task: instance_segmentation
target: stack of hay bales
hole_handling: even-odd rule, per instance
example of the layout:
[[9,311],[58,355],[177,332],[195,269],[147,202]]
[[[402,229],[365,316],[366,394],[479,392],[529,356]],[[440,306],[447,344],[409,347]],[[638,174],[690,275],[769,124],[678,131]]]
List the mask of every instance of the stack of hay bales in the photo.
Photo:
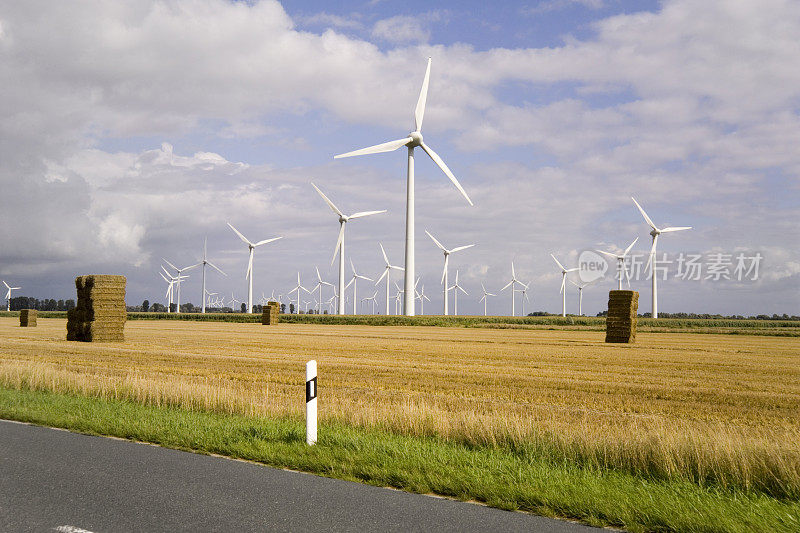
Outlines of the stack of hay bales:
[[639,292],[628,290],[613,290],[609,292],[608,313],[606,324],[606,337],[605,342],[610,343],[635,343]]
[[20,327],[37,327],[37,310],[33,309],[24,309],[20,311]]
[[76,277],[77,299],[77,306],[68,312],[67,331],[67,340],[90,342],[124,342],[124,325],[127,317],[125,301],[126,283],[126,277],[118,275],[88,275]]
[[279,303],[275,301],[269,301],[266,306],[262,307],[262,325],[270,325],[277,324],[279,319]]

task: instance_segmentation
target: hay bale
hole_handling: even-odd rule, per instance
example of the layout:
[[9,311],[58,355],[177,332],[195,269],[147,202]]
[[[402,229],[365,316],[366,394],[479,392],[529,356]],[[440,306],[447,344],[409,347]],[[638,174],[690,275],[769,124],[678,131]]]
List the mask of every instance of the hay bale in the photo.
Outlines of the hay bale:
[[37,327],[37,310],[33,309],[24,309],[20,311],[20,327]]
[[277,324],[279,319],[279,304],[273,301],[269,301],[267,305],[262,308],[262,325],[270,325]]
[[126,285],[126,277],[116,275],[87,275],[77,277],[75,281],[78,299],[76,307],[68,312],[67,331],[67,340],[90,342],[119,342],[124,341],[124,325],[127,319],[127,315],[125,303]]
[[631,343],[635,342],[636,334],[638,303],[639,294],[635,291],[625,290],[609,291],[608,312],[606,323],[606,337],[605,342],[610,343]]

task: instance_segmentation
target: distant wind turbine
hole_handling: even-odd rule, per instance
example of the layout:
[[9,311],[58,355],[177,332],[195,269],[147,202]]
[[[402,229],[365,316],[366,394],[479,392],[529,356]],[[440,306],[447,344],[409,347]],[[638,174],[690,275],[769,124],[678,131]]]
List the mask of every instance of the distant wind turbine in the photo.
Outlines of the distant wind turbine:
[[515,273],[514,264],[512,260],[511,267],[512,277],[510,282],[502,288],[501,287],[500,292],[505,290],[511,286],[512,310],[512,317],[515,316],[515,283],[522,283],[516,278]]
[[481,285],[483,291],[483,295],[479,301],[484,303],[484,316],[487,316],[487,306],[488,296],[496,296],[496,295],[488,292],[482,282]]
[[658,318],[657,305],[657,287],[655,267],[655,259],[656,247],[658,236],[662,233],[681,231],[691,229],[693,227],[670,227],[659,229],[653,222],[643,209],[633,197],[631,197],[647,223],[652,229],[650,233],[652,240],[652,245],[648,261],[651,270],[652,286],[652,318]]
[[[430,301],[430,299],[424,292],[424,283],[420,290],[416,292],[416,296],[420,301],[420,315],[424,315],[424,300]],[[417,283],[419,283],[420,278],[418,278]]]
[[630,277],[627,269],[625,266],[625,260],[627,255],[638,240],[638,236],[624,251],[622,254],[616,254],[600,250],[595,250],[598,252],[617,260],[617,276],[619,281],[618,284],[618,290],[622,290],[622,285],[623,273],[627,281],[628,286],[630,289]]
[[386,280],[386,287],[385,291],[386,303],[386,314],[388,317],[390,309],[389,302],[390,298],[389,294],[390,286],[390,270],[394,269],[402,271],[404,270],[402,267],[391,265],[388,259],[386,252],[381,243],[379,243],[381,250],[385,263],[385,269],[382,275],[378,279],[375,283],[377,285],[385,276]]
[[375,310],[376,298],[378,291],[376,290],[372,296],[366,297],[362,299],[362,303],[364,302],[371,301],[372,303],[372,312],[373,316],[375,314]]
[[[340,294],[344,292],[345,264],[345,231],[346,223],[350,220],[377,214],[385,213],[386,210],[358,212],[348,216],[343,213],[314,183],[310,183],[331,209],[339,218],[340,228],[335,249],[331,263],[335,260],[337,252],[339,255],[339,274],[338,285]],[[338,314],[344,314],[344,300],[340,299],[338,305]]]
[[565,291],[566,275],[570,272],[577,271],[580,269],[579,267],[567,269],[557,260],[553,254],[550,254],[553,259],[561,270],[562,278],[560,292],[562,295],[562,317],[566,317],[566,289]]
[[312,294],[314,290],[319,290],[319,299],[314,299],[317,304],[317,314],[321,313],[321,306],[323,301],[322,298],[322,286],[327,285],[333,288],[333,284],[322,280],[318,267],[315,267],[317,278],[318,280],[316,286],[311,290]]
[[579,309],[578,316],[582,316],[582,290],[586,287],[590,285],[595,281],[579,284],[571,280],[568,281],[577,287],[578,291]]
[[[202,282],[203,294],[207,293],[206,292],[206,265],[208,265],[227,277],[227,274],[225,273],[219,268],[207,260],[207,239],[208,238],[204,239],[203,258],[200,264],[202,264]],[[206,310],[206,300],[207,299],[203,298],[201,313],[205,314]]]
[[358,274],[351,259],[351,267],[353,274],[351,281],[343,288],[345,289],[353,283],[353,315],[357,315],[357,279],[362,279],[370,281],[375,281],[368,277]]
[[522,289],[518,290],[522,295],[523,296],[522,301],[522,317],[526,316],[525,309],[525,303],[526,301],[530,301],[527,294],[527,291],[531,283],[529,280],[528,284],[524,284],[520,282]]
[[162,258],[171,268],[175,270],[179,279],[177,280],[176,303],[176,313],[180,313],[181,297],[181,284],[183,280],[187,276],[181,277],[182,273],[197,267],[203,263],[194,264],[183,268],[178,268],[168,261],[166,259]]
[[458,300],[458,290],[462,291],[466,295],[468,295],[467,291],[462,287],[458,283],[459,270],[456,271],[455,281],[454,285],[450,289],[454,291],[454,315],[458,317],[458,308],[457,304]]
[[247,313],[252,313],[252,308],[253,276],[253,261],[255,248],[264,244],[273,242],[282,238],[282,236],[263,240],[254,243],[249,240],[233,226],[229,222],[227,224],[246,245],[247,243],[249,250],[249,256],[247,272],[245,277],[248,281],[248,288]]
[[433,241],[436,245],[444,253],[444,265],[441,282],[443,286],[443,295],[444,299],[443,310],[443,315],[448,315],[448,302],[449,298],[448,296],[450,288],[448,285],[448,273],[449,255],[456,252],[473,247],[476,244],[472,244],[458,247],[448,250],[430,233],[426,230],[425,232]]
[[8,289],[6,294],[7,306],[7,311],[10,311],[10,302],[13,289],[14,290],[18,290],[22,288],[20,287],[12,287],[8,285],[4,280],[3,283],[7,289]]
[[447,176],[471,206],[473,203],[457,179],[438,154],[423,142],[421,131],[426,104],[430,76],[431,58],[428,58],[427,66],[422,86],[414,114],[415,120],[415,130],[404,138],[361,149],[338,155],[334,158],[340,158],[394,151],[406,145],[408,151],[407,186],[405,262],[404,299],[404,314],[412,317],[415,313],[415,296],[413,288],[415,280],[415,223],[414,148],[418,146],[422,148],[434,162]]
[[297,302],[296,313],[300,315],[300,298],[301,290],[307,292],[305,293],[312,294],[309,290],[302,286],[300,279],[300,274],[298,270],[297,277],[297,285],[293,289],[289,291],[290,296],[292,292],[297,292],[296,299]]

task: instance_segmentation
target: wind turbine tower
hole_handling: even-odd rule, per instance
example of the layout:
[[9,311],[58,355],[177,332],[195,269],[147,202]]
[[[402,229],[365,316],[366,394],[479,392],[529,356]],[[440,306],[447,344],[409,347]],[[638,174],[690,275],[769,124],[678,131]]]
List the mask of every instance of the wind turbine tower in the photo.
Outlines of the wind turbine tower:
[[282,237],[278,237],[262,240],[254,243],[249,240],[233,226],[229,223],[226,224],[235,232],[244,243],[248,245],[249,253],[248,268],[245,276],[248,281],[248,288],[247,313],[252,313],[252,304],[253,300],[252,296],[253,286],[253,265],[254,251],[256,247],[281,239]]

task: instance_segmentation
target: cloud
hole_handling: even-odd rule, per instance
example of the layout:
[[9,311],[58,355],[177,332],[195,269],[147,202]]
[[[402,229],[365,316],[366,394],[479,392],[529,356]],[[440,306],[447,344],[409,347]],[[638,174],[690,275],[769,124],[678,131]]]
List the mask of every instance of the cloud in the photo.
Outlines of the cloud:
[[531,7],[524,7],[519,11],[524,15],[529,16],[563,10],[568,8],[581,7],[597,10],[601,9],[604,5],[604,0],[548,0],[542,1]]
[[406,16],[396,16],[387,19],[383,19],[376,22],[373,27],[371,33],[373,37],[390,43],[400,44],[411,43],[420,43],[427,42],[430,38],[430,30],[425,27],[422,20],[418,17]]
[[322,12],[311,15],[299,17],[298,21],[307,26],[317,27],[358,30],[363,28],[363,24],[358,20],[337,15]]

